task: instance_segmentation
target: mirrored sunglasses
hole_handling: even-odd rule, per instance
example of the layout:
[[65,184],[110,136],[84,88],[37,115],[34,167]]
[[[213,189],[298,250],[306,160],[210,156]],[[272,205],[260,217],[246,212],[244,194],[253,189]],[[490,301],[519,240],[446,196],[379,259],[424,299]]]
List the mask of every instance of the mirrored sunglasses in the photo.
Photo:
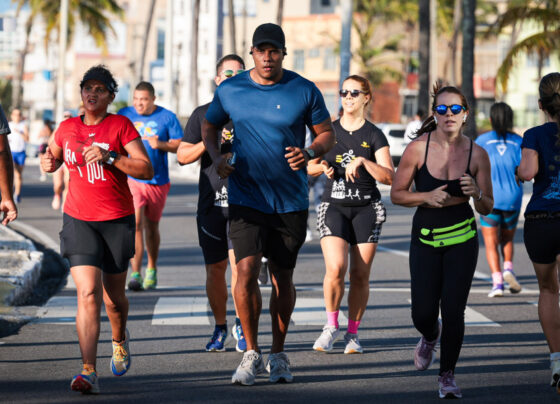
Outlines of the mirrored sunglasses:
[[225,77],[229,78],[233,76],[241,73],[245,71],[242,69],[236,70],[236,71],[228,69],[221,72],[223,73]]
[[448,105],[442,105],[435,106],[434,110],[437,114],[441,115],[445,115],[447,113],[448,107],[449,109],[453,115],[456,115],[463,111],[466,111],[466,108],[463,106],[458,104]]
[[351,90],[353,91],[343,89],[339,91],[339,93],[340,97],[345,98],[349,93],[353,99],[354,98],[358,97],[361,94],[367,94],[367,92],[359,90]]

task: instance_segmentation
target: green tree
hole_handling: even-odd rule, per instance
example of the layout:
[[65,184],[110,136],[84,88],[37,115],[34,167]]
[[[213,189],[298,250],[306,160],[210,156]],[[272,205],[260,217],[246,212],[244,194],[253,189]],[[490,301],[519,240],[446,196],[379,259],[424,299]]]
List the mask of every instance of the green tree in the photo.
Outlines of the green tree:
[[412,27],[417,17],[418,11],[418,1],[404,0],[398,2],[389,0],[357,0],[355,4],[355,13],[353,21],[353,26],[358,37],[358,47],[355,51],[355,56],[362,72],[371,82],[374,86],[379,84],[388,77],[401,81],[403,77],[403,69],[393,67],[395,60],[402,62],[405,58],[399,51],[399,45],[405,34],[395,35],[380,43],[375,40],[376,29],[381,29],[385,23],[396,21],[402,21],[407,29]]
[[8,115],[11,108],[12,86],[12,81],[5,79],[0,79],[0,104],[4,110]]
[[506,11],[497,17],[496,21],[489,28],[487,34],[493,34],[497,35],[509,29],[519,29],[520,25],[526,27],[536,27],[536,32],[514,43],[499,67],[496,78],[501,90],[506,92],[510,75],[518,58],[523,54],[533,54],[537,56],[538,75],[537,80],[541,78],[544,61],[553,53],[557,53],[560,48],[560,9],[558,0],[514,0],[509,3]]
[[[85,25],[96,45],[105,53],[107,52],[107,36],[109,32],[115,32],[111,23],[113,17],[123,18],[125,12],[118,4],[116,0],[69,0],[68,40],[70,44],[78,21]],[[46,30],[44,38],[45,49],[48,48],[52,33],[59,30],[61,0],[12,0],[17,6],[18,13],[25,7],[29,7],[30,13],[25,25],[25,44],[19,55],[14,87],[13,92],[13,106],[21,107],[23,89],[23,75],[25,68],[25,61],[29,48],[29,34],[36,18],[42,18],[45,23]]]

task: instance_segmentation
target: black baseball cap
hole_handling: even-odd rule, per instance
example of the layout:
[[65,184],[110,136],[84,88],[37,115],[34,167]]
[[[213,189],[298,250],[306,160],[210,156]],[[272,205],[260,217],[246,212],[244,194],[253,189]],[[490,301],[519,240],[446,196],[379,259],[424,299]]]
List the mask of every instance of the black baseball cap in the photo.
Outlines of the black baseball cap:
[[83,88],[85,84],[88,80],[96,80],[104,84],[108,91],[113,94],[118,91],[118,86],[110,71],[106,67],[102,65],[98,65],[90,68],[84,75],[80,84],[80,88],[84,89]]
[[253,47],[258,47],[258,46],[266,43],[274,46],[279,49],[285,49],[285,36],[282,28],[278,25],[271,23],[266,23],[257,27],[253,35]]

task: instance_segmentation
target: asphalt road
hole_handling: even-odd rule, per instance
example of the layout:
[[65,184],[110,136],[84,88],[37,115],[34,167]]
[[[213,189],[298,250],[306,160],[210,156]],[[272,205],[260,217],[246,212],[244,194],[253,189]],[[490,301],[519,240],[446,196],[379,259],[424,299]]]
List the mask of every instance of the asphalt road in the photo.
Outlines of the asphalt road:
[[[132,367],[124,377],[113,377],[109,368],[111,351],[109,322],[103,315],[97,365],[102,395],[94,397],[84,397],[69,390],[70,378],[80,370],[80,356],[73,319],[75,312],[75,291],[70,280],[45,306],[30,306],[23,309],[37,316],[36,320],[23,326],[17,334],[0,339],[0,401],[23,403],[68,403],[89,400],[100,402],[233,402],[237,403],[278,402],[332,403],[339,402],[427,403],[437,401],[437,361],[428,371],[418,372],[413,367],[413,351],[419,337],[410,318],[408,259],[409,235],[413,210],[392,206],[386,189],[382,193],[388,209],[388,220],[383,230],[371,277],[371,293],[367,311],[360,327],[360,338],[365,350],[364,355],[344,355],[341,340],[330,355],[314,352],[311,348],[326,318],[322,301],[322,282],[324,266],[317,236],[301,249],[295,276],[298,300],[286,344],[295,379],[293,384],[271,385],[266,377],[259,377],[254,387],[231,386],[231,374],[241,359],[230,338],[226,353],[205,353],[204,347],[214,325],[205,298],[205,273],[196,233],[195,221],[197,186],[191,182],[175,178],[161,224],[162,240],[159,267],[159,288],[146,292],[127,292],[130,301],[129,328],[131,335]],[[476,278],[473,283],[466,314],[467,325],[463,348],[456,371],[456,379],[463,392],[463,401],[475,403],[556,403],[560,398],[547,384],[550,378],[547,346],[538,320],[536,302],[538,298],[536,280],[522,242],[522,222],[515,238],[515,269],[524,288],[521,294],[492,299],[486,297],[491,285],[482,239]],[[19,220],[56,242],[62,215],[50,209],[51,188],[49,183],[39,183],[37,167],[28,167],[25,172],[25,182]],[[271,288],[263,286],[263,312],[261,319],[259,341],[266,358],[271,342],[270,321],[266,304]],[[231,326],[234,318],[233,306],[230,300],[228,320]]]

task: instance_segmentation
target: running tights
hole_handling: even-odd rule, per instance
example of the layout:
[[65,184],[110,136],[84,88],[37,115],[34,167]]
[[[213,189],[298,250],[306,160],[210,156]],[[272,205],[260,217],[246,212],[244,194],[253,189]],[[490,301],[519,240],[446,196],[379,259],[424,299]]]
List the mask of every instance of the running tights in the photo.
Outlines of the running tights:
[[440,375],[449,370],[454,371],[462,345],[464,334],[464,313],[478,257],[478,238],[474,237],[466,242],[452,246],[437,248],[411,243],[409,259],[411,278],[412,317],[415,328],[429,341],[437,339],[438,329],[438,317],[441,303],[442,331],[440,343]]

